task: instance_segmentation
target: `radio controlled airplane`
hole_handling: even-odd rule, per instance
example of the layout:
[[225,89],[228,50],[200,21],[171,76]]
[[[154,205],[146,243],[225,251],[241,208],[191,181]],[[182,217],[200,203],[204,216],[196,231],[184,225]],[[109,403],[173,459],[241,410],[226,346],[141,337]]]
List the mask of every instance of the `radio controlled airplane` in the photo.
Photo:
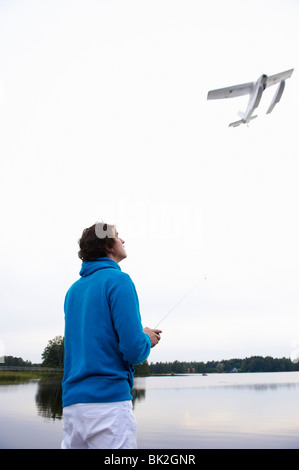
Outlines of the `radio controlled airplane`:
[[270,86],[278,84],[278,86],[274,96],[266,114],[268,114],[272,112],[275,106],[280,100],[285,87],[285,80],[291,77],[294,69],[292,69],[270,76],[264,74],[259,77],[256,82],[251,82],[219,89],[209,91],[207,98],[208,100],[230,98],[237,97],[249,94],[249,102],[246,110],[243,114],[240,110],[238,114],[241,118],[241,120],[230,123],[228,127],[236,127],[241,124],[245,124],[256,118],[258,116],[253,114],[254,110],[258,107],[264,90]]

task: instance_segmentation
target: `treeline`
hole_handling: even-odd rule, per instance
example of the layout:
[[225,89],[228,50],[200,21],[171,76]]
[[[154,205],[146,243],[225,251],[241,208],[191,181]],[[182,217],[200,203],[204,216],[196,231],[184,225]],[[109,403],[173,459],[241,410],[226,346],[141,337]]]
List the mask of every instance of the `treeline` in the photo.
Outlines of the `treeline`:
[[253,356],[243,359],[234,359],[217,361],[199,362],[182,362],[178,361],[170,362],[161,362],[151,363],[149,366],[149,374],[168,374],[207,373],[219,373],[242,372],[274,372],[295,371],[299,371],[299,362],[294,362],[288,358],[274,358],[269,356],[265,357],[259,356]]
[[0,363],[0,367],[3,366],[9,366],[28,367],[33,367],[40,366],[40,364],[32,364],[32,362],[27,360],[25,361],[20,357],[9,356],[5,356],[4,358],[4,362],[2,363]]
[[[274,372],[299,371],[299,361],[293,361],[289,358],[274,358],[270,356],[263,357],[261,356],[252,356],[248,358],[242,359],[237,358],[228,360],[201,362],[194,361],[190,362],[181,362],[177,360],[173,362],[158,362],[149,364],[146,360],[143,364],[135,366],[135,376],[146,376],[160,374],[182,374],[195,373],[200,374],[219,373],[242,372]],[[28,367],[35,366],[59,368],[63,368],[64,356],[64,338],[61,336],[57,336],[49,341],[42,354],[42,364],[33,364],[29,361],[24,361],[21,357],[5,356],[4,363],[0,363],[0,366],[17,366]]]

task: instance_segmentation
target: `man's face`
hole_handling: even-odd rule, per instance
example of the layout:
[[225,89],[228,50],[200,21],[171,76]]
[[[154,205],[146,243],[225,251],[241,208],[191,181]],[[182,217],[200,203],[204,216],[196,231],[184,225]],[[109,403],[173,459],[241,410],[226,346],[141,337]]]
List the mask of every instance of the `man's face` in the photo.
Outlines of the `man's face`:
[[114,245],[109,251],[111,256],[110,257],[116,261],[118,263],[127,257],[127,254],[124,245],[124,240],[119,237],[117,231],[114,227],[115,234],[114,241]]

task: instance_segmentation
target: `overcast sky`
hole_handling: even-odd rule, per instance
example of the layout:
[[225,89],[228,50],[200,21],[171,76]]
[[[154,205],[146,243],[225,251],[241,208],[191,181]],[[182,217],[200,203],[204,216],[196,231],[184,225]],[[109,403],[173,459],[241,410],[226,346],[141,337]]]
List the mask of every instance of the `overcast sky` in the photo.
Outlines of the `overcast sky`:
[[[298,110],[299,103],[298,56],[299,32],[298,28],[299,4],[297,0],[208,0],[96,0],[0,0],[0,88],[1,222],[1,319],[0,342],[2,353],[37,362],[50,339],[63,334],[64,324],[63,304],[66,291],[79,276],[78,240],[84,228],[99,220],[117,224],[119,234],[126,242],[128,257],[120,267],[130,275],[137,288],[144,326],[154,327],[191,289],[195,288],[160,325],[164,332],[159,346],[153,349],[149,361],[219,360],[256,355],[293,358],[299,354],[299,231],[298,208],[299,195]],[[286,85],[281,101],[270,115],[264,114],[275,91],[274,87],[266,90],[257,113],[259,117],[249,125],[229,129],[228,124],[238,119],[237,111],[246,109],[248,97],[211,101],[206,100],[209,90],[256,80],[263,73],[270,75],[292,68],[294,72]]]

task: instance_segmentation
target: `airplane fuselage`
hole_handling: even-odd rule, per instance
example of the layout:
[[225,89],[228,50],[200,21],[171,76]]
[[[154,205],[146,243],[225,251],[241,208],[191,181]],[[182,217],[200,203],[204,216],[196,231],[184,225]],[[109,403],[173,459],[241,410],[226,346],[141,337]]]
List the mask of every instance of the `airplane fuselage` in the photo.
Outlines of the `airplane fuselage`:
[[258,80],[254,83],[252,92],[251,92],[248,105],[246,110],[245,113],[241,113],[239,114],[241,117],[244,123],[245,123],[249,122],[255,109],[257,108],[259,104],[264,90],[265,90],[267,81],[267,75],[261,75]]

